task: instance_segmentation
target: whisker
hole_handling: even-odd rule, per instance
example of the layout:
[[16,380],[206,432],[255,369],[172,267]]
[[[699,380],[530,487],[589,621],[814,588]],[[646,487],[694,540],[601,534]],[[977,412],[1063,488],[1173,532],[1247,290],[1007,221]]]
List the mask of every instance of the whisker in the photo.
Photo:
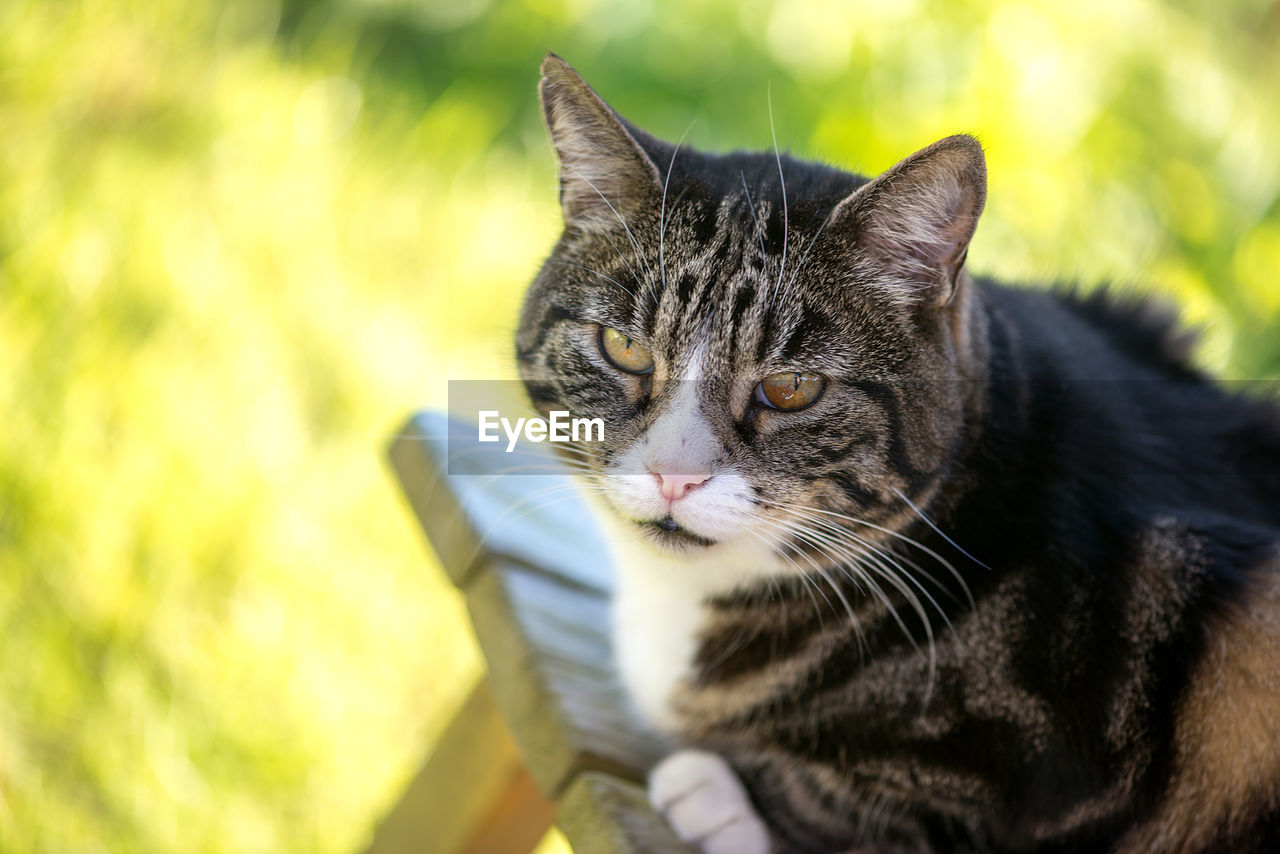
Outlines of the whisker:
[[[936,644],[928,614],[920,596],[937,612],[954,638],[959,642],[959,636],[945,611],[937,600],[904,565],[904,560],[941,590],[948,589],[913,561],[884,548],[833,522],[825,516],[875,528],[896,536],[894,532],[848,515],[788,502],[768,502],[793,515],[792,530],[804,541],[838,563],[847,572],[856,571],[888,609],[908,638],[915,645],[914,638],[883,593],[867,572],[874,572],[894,587],[905,599],[919,618],[928,640],[930,664],[930,680],[923,702],[929,702],[936,672]],[[950,564],[934,552],[911,538],[901,535],[901,539],[908,541],[934,556],[957,576],[971,607],[976,607],[967,585]]]
[[[951,562],[934,550],[915,539],[900,532],[845,514],[817,507],[806,507],[807,510],[867,527],[893,537],[919,549],[945,567],[961,586],[971,606],[976,607],[971,593],[963,577]],[[788,509],[788,504],[768,501],[766,503],[772,504],[783,509]]]
[[767,93],[769,119],[774,151],[780,180],[783,203],[784,225],[783,243],[778,278],[771,299],[770,305],[771,311],[774,307],[785,269],[787,254],[787,245],[789,241],[789,215],[785,181],[777,141],[772,108],[771,93],[771,83]]
[[892,543],[887,546],[882,546],[839,525],[828,519],[813,515],[804,514],[801,508],[792,508],[790,512],[803,514],[805,518],[814,523],[852,538],[860,545],[896,563],[904,562],[917,574],[929,581],[942,592],[948,594],[954,601],[954,597],[949,588],[945,585],[935,576],[909,557],[892,551]]
[[572,441],[565,443],[557,443],[556,448],[560,452],[574,453],[592,459],[598,459],[600,454],[595,445],[583,445]]
[[[640,250],[639,244],[623,217],[619,214],[607,197],[587,178],[566,163],[566,167],[595,191],[613,213],[623,227],[633,247],[636,259],[651,277],[652,271]],[[620,251],[618,256],[622,257]]]
[[[823,518],[809,515],[805,512],[808,508],[794,507],[789,512],[803,515],[809,522],[829,531],[836,538],[849,538],[855,541],[858,554],[895,573],[899,573],[917,587],[935,608],[953,634],[955,633],[950,620],[944,610],[934,598],[901,562],[905,560],[915,571],[931,582],[942,591],[950,594],[950,590],[936,578],[907,557],[895,554],[843,527]],[[953,595],[951,600],[956,601]]]
[[756,233],[759,239],[762,260],[767,257],[764,240],[764,235],[757,216],[745,178],[745,173],[740,171],[740,176],[748,204],[755,228]]
[[796,571],[796,576],[802,580],[802,585],[812,602],[819,621],[820,631],[825,632],[825,626],[822,609],[813,593],[813,588],[822,595],[827,604],[828,608],[834,612],[834,607],[826,595],[787,553],[777,548],[776,544],[751,528],[746,528],[747,532],[763,542],[769,550],[786,560]]
[[831,217],[839,203],[838,201],[831,209],[807,245],[787,284],[785,293],[791,291],[814,245],[831,219]]
[[[934,608],[954,637],[959,639],[946,612],[922,584],[898,562],[886,553],[881,554],[859,547],[854,547],[852,558],[859,561],[866,561],[865,565],[884,578],[906,598],[920,619],[932,647],[933,635],[932,626],[922,602],[908,584],[914,586]],[[843,534],[850,536],[861,542],[865,542],[850,532],[841,530]],[[839,542],[839,535],[832,535]]]
[[795,529],[802,538],[826,556],[835,560],[838,567],[845,571],[855,570],[883,605],[915,649],[922,651],[914,637],[881,587],[865,570],[872,569],[904,596],[920,618],[927,636],[932,674],[935,652],[932,628],[922,604],[912,591],[902,581],[892,569],[885,566],[869,565],[863,562],[862,556],[830,537],[803,525],[798,525]]
[[622,289],[630,295],[632,299],[638,301],[638,296],[631,289],[607,275],[599,271],[581,264],[550,259],[546,263],[562,266],[566,266],[575,267],[598,276],[615,285]]
[[[578,484],[559,484],[525,496],[510,506],[479,535],[475,547],[466,563],[470,564],[480,555],[489,539],[499,532],[502,526],[513,524],[530,514],[570,499],[577,498],[584,485]],[[510,515],[515,511],[535,500],[554,496],[558,493],[565,493],[556,498],[529,506],[517,515]]]
[[[860,647],[866,647],[865,638],[862,631],[860,623],[852,606],[841,589],[819,564],[815,561],[805,551],[798,551],[799,556],[805,559],[813,568],[827,583],[840,600],[850,618],[858,638]],[[780,524],[777,520],[765,519],[763,521],[786,533],[793,533],[787,526]],[[829,598],[827,605],[831,605]]]
[[670,160],[664,181],[660,211],[659,246],[659,270],[664,294],[666,291],[667,285],[665,273],[665,248],[666,204],[670,179],[676,158],[684,139],[693,125],[692,120],[675,146]]
[[940,529],[934,522],[903,493],[894,486],[893,490],[907,505],[913,511],[936,533],[966,557],[988,571],[993,571],[991,567],[971,554]]

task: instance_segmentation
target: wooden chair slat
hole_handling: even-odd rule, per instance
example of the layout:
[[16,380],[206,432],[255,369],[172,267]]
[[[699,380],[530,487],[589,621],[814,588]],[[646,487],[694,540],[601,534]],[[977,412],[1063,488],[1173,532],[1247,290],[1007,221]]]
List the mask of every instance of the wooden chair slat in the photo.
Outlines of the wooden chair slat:
[[556,823],[577,851],[583,854],[697,854],[696,849],[678,839],[660,816],[649,807],[644,788],[633,782],[594,772],[586,772],[576,778],[562,797],[556,816]]
[[504,838],[507,850],[532,850],[551,825],[555,807],[534,790],[515,743],[484,679],[478,682],[436,744],[426,762],[394,808],[383,818],[364,854],[473,854],[494,848],[488,843],[496,834]]
[[584,770],[600,770],[638,781],[665,749],[635,721],[611,663],[606,598],[511,563],[497,562],[479,575],[467,592],[468,609],[489,668],[493,693],[520,746],[531,775],[545,794],[556,798],[574,775]]
[[[647,804],[642,783],[646,771],[668,748],[635,720],[613,667],[608,615],[612,575],[608,546],[567,476],[560,474],[482,473],[496,464],[492,455],[450,453],[449,431],[475,430],[438,412],[413,416],[388,451],[405,496],[451,580],[464,591],[474,630],[488,665],[488,678],[454,721],[417,779],[380,829],[368,854],[398,854],[416,851],[515,854],[533,849],[533,834],[550,818],[549,802],[557,802],[556,821],[579,854],[687,854],[692,850],[680,843]],[[422,842],[420,833],[437,821],[443,836]]]
[[494,455],[480,459],[462,453],[449,458],[449,431],[474,433],[475,428],[435,411],[413,415],[392,443],[388,452],[406,497],[447,573],[457,586],[464,586],[486,554],[501,557],[560,576],[571,583],[607,592],[613,587],[608,545],[595,526],[592,514],[565,474],[494,474]]

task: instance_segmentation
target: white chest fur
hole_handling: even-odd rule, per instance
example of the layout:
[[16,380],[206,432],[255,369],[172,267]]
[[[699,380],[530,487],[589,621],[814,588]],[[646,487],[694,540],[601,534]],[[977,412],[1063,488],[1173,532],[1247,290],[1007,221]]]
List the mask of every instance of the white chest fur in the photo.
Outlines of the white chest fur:
[[616,659],[624,685],[637,709],[649,724],[663,731],[673,731],[675,722],[668,702],[676,685],[687,673],[696,653],[698,637],[703,620],[703,611],[700,601],[679,585],[667,583],[663,573],[654,572],[655,566],[633,566],[620,570],[614,597],[612,630]]
[[613,638],[616,658],[622,681],[637,709],[648,723],[661,731],[673,732],[676,723],[670,703],[674,689],[690,672],[707,616],[703,603],[709,597],[728,592],[746,582],[783,571],[777,556],[754,539],[742,544],[728,543],[689,554],[660,553],[635,541],[634,532],[615,519],[605,524],[614,545],[617,573],[613,604]]

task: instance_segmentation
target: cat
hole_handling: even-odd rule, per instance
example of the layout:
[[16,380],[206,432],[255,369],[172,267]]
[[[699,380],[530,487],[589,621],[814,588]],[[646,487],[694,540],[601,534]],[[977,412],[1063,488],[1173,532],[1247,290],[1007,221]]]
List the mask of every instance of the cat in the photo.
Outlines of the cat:
[[1000,285],[968,274],[965,255],[986,199],[986,162],[979,142],[961,134],[933,143],[872,180],[777,153],[708,154],[657,140],[621,118],[558,56],[543,62],[540,100],[559,163],[564,232],[526,294],[516,340],[519,371],[535,407],[604,419],[605,441],[568,446],[564,455],[602,505],[619,551],[613,635],[621,678],[643,720],[682,746],[650,773],[649,797],[679,836],[706,852],[1184,852],[1280,850],[1280,411],[1259,397],[1228,393],[1189,362],[1190,339],[1151,302]]

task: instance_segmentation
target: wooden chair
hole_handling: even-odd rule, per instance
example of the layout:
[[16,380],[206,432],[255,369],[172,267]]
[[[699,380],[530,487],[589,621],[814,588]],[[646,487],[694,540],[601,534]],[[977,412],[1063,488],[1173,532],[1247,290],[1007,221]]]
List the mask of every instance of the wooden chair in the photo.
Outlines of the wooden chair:
[[488,668],[405,793],[381,824],[366,854],[531,852],[554,821],[577,854],[692,854],[648,806],[643,784],[645,771],[665,752],[662,744],[633,720],[612,667],[606,608],[612,580],[607,549],[588,511],[563,474],[468,475],[466,459],[448,459],[445,439],[451,424],[441,413],[423,413],[412,418],[390,447],[390,460],[406,497],[446,572],[463,593]]

